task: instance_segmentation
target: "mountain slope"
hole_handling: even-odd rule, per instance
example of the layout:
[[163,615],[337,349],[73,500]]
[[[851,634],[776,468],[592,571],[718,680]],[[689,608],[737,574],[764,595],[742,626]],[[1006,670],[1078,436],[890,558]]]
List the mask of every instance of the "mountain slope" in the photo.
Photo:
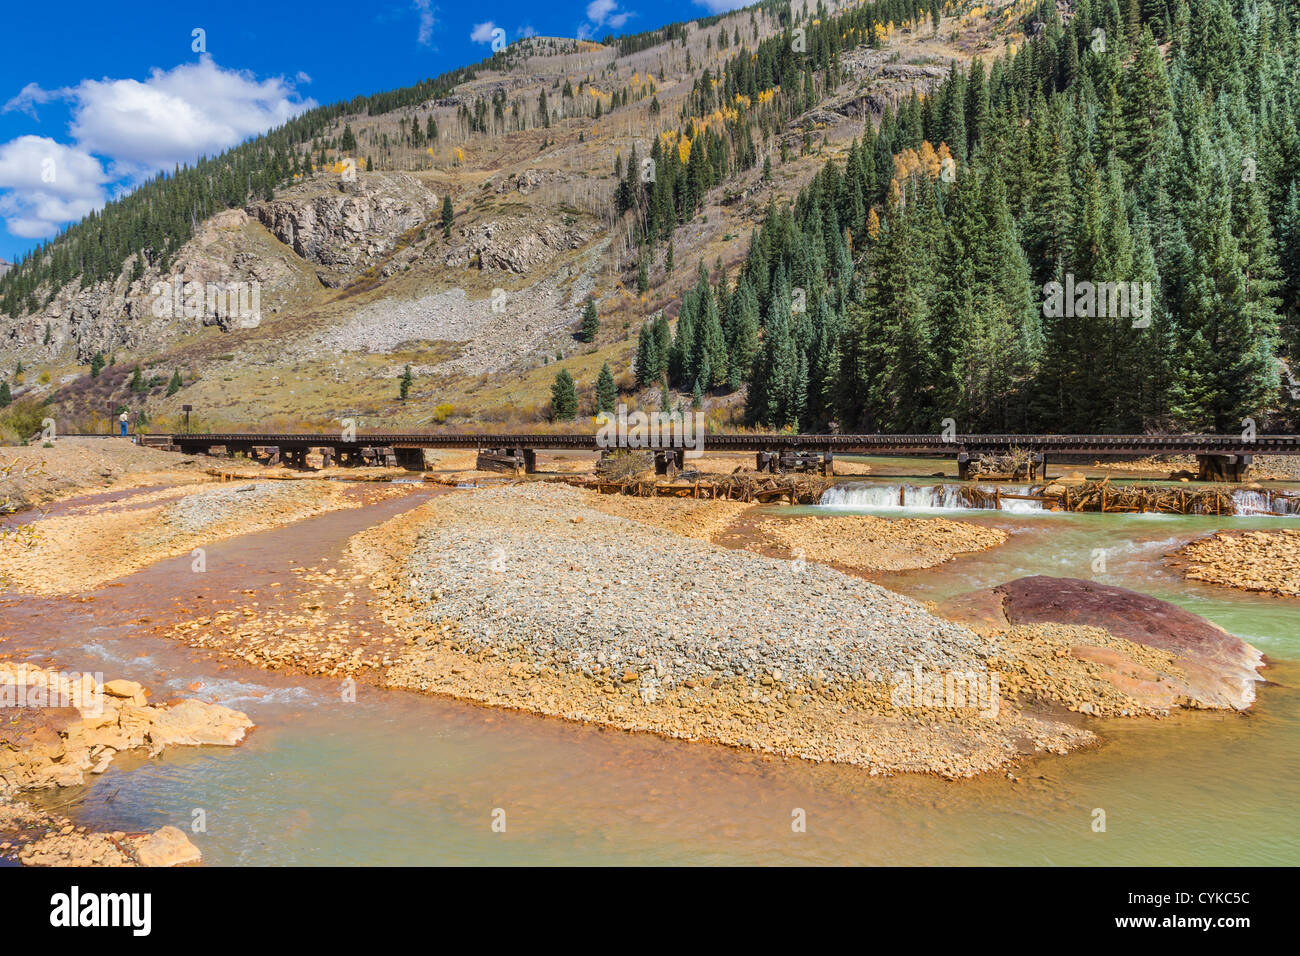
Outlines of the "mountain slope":
[[[1199,53],[1211,41],[1175,15],[1154,76],[1140,37],[1149,15],[1018,2],[992,5],[884,2],[811,10],[770,4],[601,43],[535,37],[445,79],[320,110],[201,169],[218,186],[226,179],[213,165],[263,164],[249,196],[221,193],[233,208],[204,219],[183,239],[153,236],[114,273],[101,262],[71,269],[77,236],[53,244],[0,284],[0,340],[27,371],[15,394],[52,403],[65,428],[96,427],[121,404],[163,428],[191,403],[202,426],[328,426],[347,416],[370,428],[546,419],[557,365],[578,379],[585,414],[600,366],[609,363],[629,404],[661,405],[665,378],[679,403],[696,397],[719,423],[936,429],[944,416],[992,427],[1108,427],[1166,427],[1268,412],[1270,352],[1285,349],[1295,299],[1275,244],[1295,242],[1285,211],[1297,101],[1294,81],[1266,64],[1296,62],[1296,3],[1284,2],[1232,41],[1263,56],[1241,82],[1267,88],[1268,107],[1222,114],[1236,137],[1271,141],[1257,187],[1240,191],[1240,210],[1259,203],[1260,241],[1251,264],[1224,266],[1226,278],[1241,273],[1252,319],[1234,335],[1261,341],[1248,389],[1236,389],[1202,358],[1190,376],[1172,374],[1220,304],[1175,300],[1176,250],[1149,240],[1160,209],[1183,232],[1191,201],[1141,181],[1131,144],[1144,136],[1126,102],[1152,102],[1138,77],[1175,88],[1157,121],[1187,140],[1194,89],[1238,89]],[[1159,324],[1131,341],[1111,326],[1037,319],[1042,283],[1070,272],[1100,280],[1155,279]],[[207,302],[187,315],[157,316],[157,292],[183,283],[258,283],[259,322],[235,321]],[[1139,384],[1070,367],[1076,355],[1143,371]],[[669,340],[648,357],[640,326],[658,314],[668,318]],[[601,319],[594,342],[579,340],[579,318],[590,295]],[[1112,140],[1099,89],[1112,97],[1123,142]],[[1222,26],[1226,3],[1198,0],[1197,14]],[[186,174],[148,188],[178,203]],[[398,400],[398,379],[408,365],[415,377],[408,401]],[[85,370],[100,355],[116,362],[100,381]],[[1116,360],[1110,345],[1161,358]],[[1192,160],[1205,168],[1241,157],[1223,153]],[[1125,411],[1122,392],[1141,389]]]

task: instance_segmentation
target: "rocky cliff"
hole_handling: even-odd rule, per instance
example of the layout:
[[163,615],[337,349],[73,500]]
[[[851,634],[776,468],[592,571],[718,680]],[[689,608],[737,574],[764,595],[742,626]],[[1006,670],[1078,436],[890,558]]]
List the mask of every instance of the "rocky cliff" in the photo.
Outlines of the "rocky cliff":
[[84,287],[75,279],[62,287],[43,310],[20,317],[0,316],[0,346],[29,365],[61,358],[84,365],[98,352],[154,353],[203,326],[241,327],[241,322],[219,307],[210,291],[192,300],[186,290],[256,284],[262,318],[308,299],[323,286],[338,287],[393,251],[404,233],[425,223],[438,212],[439,197],[408,174],[363,176],[349,184],[327,176],[289,189],[279,199],[221,213],[202,223],[197,234],[184,245],[167,272],[150,268],[133,280],[128,262],[116,279]]

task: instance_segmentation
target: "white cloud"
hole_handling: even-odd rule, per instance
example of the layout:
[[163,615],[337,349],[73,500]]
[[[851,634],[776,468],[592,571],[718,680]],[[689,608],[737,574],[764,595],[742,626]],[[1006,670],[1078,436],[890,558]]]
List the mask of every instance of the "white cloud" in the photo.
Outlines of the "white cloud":
[[434,10],[431,5],[431,0],[413,0],[413,6],[419,14],[419,24],[417,40],[420,45],[429,46],[431,42],[433,29],[436,22],[434,15]]
[[588,5],[586,9],[586,14],[588,19],[593,25],[598,26],[604,23],[606,18],[617,8],[617,3],[613,0],[593,0]]
[[71,132],[78,145],[91,152],[111,158],[114,168],[137,177],[181,163],[192,162],[201,155],[212,155],[286,121],[316,103],[299,99],[291,86],[279,77],[258,81],[246,72],[220,69],[207,55],[196,63],[181,64],[170,71],[154,70],[148,80],[123,79],[85,80],[76,89]]
[[43,104],[66,94],[66,91],[49,91],[42,89],[36,82],[30,82],[15,96],[8,101],[0,111],[5,113],[17,110],[22,111],[34,119],[38,118],[35,108],[35,104]]
[[532,25],[525,25],[516,30],[517,35],[522,38],[530,38],[538,35],[537,31]]
[[54,235],[61,224],[81,218],[103,205],[106,200],[105,184],[110,181],[99,160],[84,150],[62,144],[48,137],[25,135],[0,145],[0,212],[10,233],[25,238],[44,238]]
[[635,12],[619,9],[616,0],[591,0],[586,7],[587,22],[577,27],[577,39],[592,39],[602,27],[606,30],[622,28],[628,20],[637,15]]
[[693,0],[697,5],[705,7],[711,14],[716,14],[733,11],[739,9],[752,3],[754,0]]
[[259,81],[248,73],[220,68],[206,55],[197,62],[182,64],[169,71],[154,70],[147,80],[119,79],[86,80],[74,87],[48,92],[30,83],[4,107],[34,115],[34,105],[62,97],[71,101],[70,144],[28,134],[0,145],[0,211],[10,232],[29,238],[49,237],[62,223],[77,220],[105,203],[110,182],[117,196],[154,172],[218,153],[284,122],[316,103],[299,98],[291,82],[278,77]]
[[474,42],[485,44],[491,43],[496,26],[493,21],[488,21],[483,23],[475,24],[469,38]]

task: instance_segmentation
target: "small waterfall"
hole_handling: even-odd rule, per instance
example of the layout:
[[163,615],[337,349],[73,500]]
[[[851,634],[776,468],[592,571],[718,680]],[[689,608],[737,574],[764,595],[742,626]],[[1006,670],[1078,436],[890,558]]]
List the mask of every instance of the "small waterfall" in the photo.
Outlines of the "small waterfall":
[[[1010,514],[1043,513],[1042,502],[1017,499],[1008,495],[1030,495],[1034,489],[1027,485],[974,485],[968,486],[949,484],[924,485],[888,484],[872,482],[843,482],[830,487],[822,496],[818,506],[830,509],[862,511],[917,511],[950,512],[970,510],[999,510]],[[1231,492],[1237,516],[1268,515],[1300,516],[1300,496],[1240,489]]]
[[1269,491],[1235,490],[1232,494],[1236,514],[1240,516],[1278,514],[1294,515],[1298,513],[1296,497],[1278,494]]
[[[925,486],[851,482],[835,484],[823,494],[818,506],[834,509],[884,511],[929,511],[946,512],[964,510],[993,510],[997,487],[978,485],[968,487],[948,484]],[[1001,498],[1001,510],[1012,513],[1042,512],[1041,502]],[[1005,486],[1001,488],[1003,494],[1027,495],[1031,490],[1029,486]],[[963,494],[963,490],[973,493],[971,503]]]

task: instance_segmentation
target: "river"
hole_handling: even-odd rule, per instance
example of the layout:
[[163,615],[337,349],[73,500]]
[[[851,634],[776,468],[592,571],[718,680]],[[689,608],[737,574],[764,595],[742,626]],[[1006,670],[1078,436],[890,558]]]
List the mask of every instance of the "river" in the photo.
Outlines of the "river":
[[[1162,554],[1216,527],[1278,527],[1285,519],[962,512],[960,517],[1011,531],[1007,545],[930,570],[878,576],[880,583],[926,601],[1032,573],[1088,577],[1158,595],[1206,616],[1261,647],[1272,664],[1251,712],[1179,714],[1164,720],[1093,721],[1104,742],[1091,750],[1037,759],[1004,773],[956,783],[920,776],[874,777],[858,769],[771,758],[716,746],[683,743],[361,685],[355,704],[342,701],[337,680],[294,677],[223,663],[148,633],[145,623],[238,601],[293,601],[290,567],[336,562],[348,536],[419,502],[431,491],[412,495],[210,545],[205,575],[192,574],[189,556],[159,563],[81,599],[5,596],[4,649],[33,660],[140,680],[161,699],[201,686],[201,694],[246,711],[259,726],[240,748],[177,748],[154,760],[122,756],[93,785],[48,796],[77,822],[103,829],[151,830],[170,823],[188,831],[201,810],[206,829],[193,835],[208,864],[946,864],[1293,865],[1300,856],[1300,692],[1300,603],[1186,582],[1162,565]],[[1106,832],[1094,832],[1095,810],[1105,811]],[[797,810],[806,816],[806,833],[791,828]],[[773,509],[773,513],[827,513],[827,509]]]

